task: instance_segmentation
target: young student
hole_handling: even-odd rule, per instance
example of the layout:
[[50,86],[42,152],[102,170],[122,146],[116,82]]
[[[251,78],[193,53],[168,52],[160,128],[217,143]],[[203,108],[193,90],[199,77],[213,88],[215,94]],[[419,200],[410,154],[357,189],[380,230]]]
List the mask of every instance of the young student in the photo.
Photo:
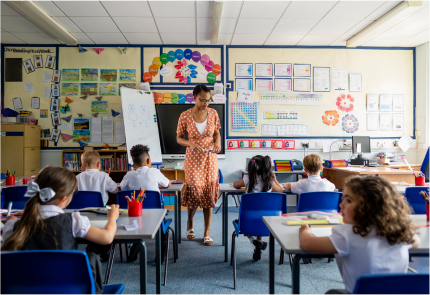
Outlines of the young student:
[[111,178],[108,173],[100,171],[101,167],[101,161],[99,153],[93,150],[91,151],[86,151],[81,155],[81,159],[83,172],[77,175],[78,189],[80,191],[98,191],[102,193],[103,200],[104,206],[108,202],[109,198],[108,192],[115,194],[118,190],[118,186]]
[[[407,249],[419,247],[420,239],[415,235],[408,215],[410,211],[409,207],[389,181],[377,176],[354,177],[348,181],[344,189],[343,199],[340,206],[344,224],[332,227],[332,235],[328,237],[317,237],[313,236],[310,228],[303,224],[299,231],[300,246],[306,251],[311,253],[328,254],[334,253],[346,288],[347,293],[352,293],[358,278],[363,275],[370,274],[395,273],[407,273],[409,257]],[[327,293],[345,293],[345,290],[331,290]]]
[[[171,186],[170,182],[157,168],[151,168],[151,159],[149,155],[149,147],[139,144],[134,146],[130,149],[130,153],[133,163],[134,171],[129,171],[124,177],[120,185],[121,190],[137,190],[142,189],[156,191],[160,192],[158,185],[159,184],[165,187]],[[129,262],[135,261],[140,251],[140,244],[133,244],[130,250],[130,254],[127,260]],[[162,249],[161,253],[164,253],[164,250],[167,246],[167,235],[162,235]],[[164,255],[162,255],[161,259],[163,264]]]
[[[3,236],[5,241],[2,246],[1,251],[36,250],[58,249],[63,250],[78,250],[78,238],[85,239],[91,242],[103,245],[112,244],[117,228],[116,221],[119,215],[118,205],[111,205],[112,209],[107,212],[108,220],[106,226],[102,229],[91,226],[88,217],[81,216],[79,212],[67,213],[63,211],[71,201],[77,186],[76,177],[72,172],[64,168],[49,166],[40,171],[34,181],[29,182],[25,196],[30,198],[25,206],[22,218],[18,221],[15,216],[10,216],[4,227]],[[103,292],[101,265],[99,258],[92,252],[87,252],[95,282],[97,294]]]
[[[259,192],[281,192],[283,191],[282,187],[277,180],[275,175],[272,171],[271,159],[269,156],[265,156],[257,155],[250,160],[248,164],[248,175],[244,175],[243,179],[233,183],[233,187],[237,188],[246,187],[246,193]],[[261,237],[257,237],[249,236],[250,241],[255,247],[253,255],[253,259],[257,261],[261,259],[262,250],[265,250],[267,247],[267,242],[263,242]]]
[[311,154],[306,156],[305,156],[303,160],[304,170],[309,178],[300,180],[294,183],[285,183],[283,187],[287,190],[291,190],[292,193],[296,194],[300,194],[305,192],[326,191],[335,191],[335,185],[326,179],[321,179],[320,174],[323,170],[322,160],[321,157],[315,154]]

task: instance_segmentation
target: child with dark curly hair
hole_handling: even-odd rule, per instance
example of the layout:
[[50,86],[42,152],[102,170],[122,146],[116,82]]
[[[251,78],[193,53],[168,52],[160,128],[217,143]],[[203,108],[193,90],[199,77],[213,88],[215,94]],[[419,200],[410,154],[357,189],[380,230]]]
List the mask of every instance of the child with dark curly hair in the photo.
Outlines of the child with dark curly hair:
[[[408,216],[410,209],[408,203],[404,201],[389,181],[377,176],[351,178],[345,185],[342,202],[340,206],[344,224],[333,227],[331,237],[317,237],[313,236],[310,228],[306,225],[302,225],[299,231],[301,248],[310,253],[327,254],[334,253],[348,294],[353,292],[357,280],[361,275],[391,273],[406,273],[408,269],[408,263],[409,259],[408,250],[419,246],[420,242],[419,237],[415,234],[411,224],[411,220]],[[346,293],[345,290],[330,290],[326,293]]]

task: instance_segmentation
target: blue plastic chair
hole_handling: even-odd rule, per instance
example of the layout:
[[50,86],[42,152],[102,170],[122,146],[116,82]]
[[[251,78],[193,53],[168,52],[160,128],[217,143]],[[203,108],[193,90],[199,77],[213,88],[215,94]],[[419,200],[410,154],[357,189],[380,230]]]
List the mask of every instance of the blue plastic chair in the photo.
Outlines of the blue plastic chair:
[[[8,294],[95,294],[95,285],[93,276],[87,254],[83,251],[63,250],[30,250],[26,251],[2,252],[1,255],[2,265],[7,266],[8,270],[3,269],[1,273],[1,294]],[[103,294],[122,294],[124,287],[123,283],[115,285],[103,285]],[[23,267],[28,275],[22,276]]]
[[426,203],[425,201],[419,194],[420,191],[426,191],[430,188],[421,186],[417,186],[415,187],[407,187],[405,190],[405,196],[409,204],[412,209],[412,214],[426,214]]
[[361,276],[357,281],[354,289],[353,294],[429,294],[429,273],[423,274],[405,274],[377,274]]
[[320,191],[318,192],[308,192],[300,194],[297,208],[297,212],[320,211],[330,213],[335,213],[339,212],[339,201],[343,193],[331,191]]
[[280,216],[286,212],[286,202],[287,198],[285,193],[274,193],[263,192],[259,193],[247,193],[242,195],[242,199],[239,210],[239,219],[232,222],[235,229],[232,235],[231,256],[231,264],[233,264],[234,290],[236,288],[236,253],[235,240],[240,234],[244,234],[246,236],[269,236],[269,230],[263,221],[263,216]]
[[104,207],[102,193],[97,191],[78,191],[74,193],[72,200],[68,206],[67,205],[67,209],[81,209],[89,207]]
[[425,181],[428,182],[429,182],[430,174],[429,170],[430,168],[429,162],[430,158],[430,146],[427,150],[427,152],[423,161],[420,171],[425,174]]
[[1,180],[5,179],[5,174],[3,173],[1,173]]
[[13,186],[11,187],[7,187],[2,189],[1,196],[1,208],[3,209],[7,209],[8,207],[9,202],[12,201],[13,203],[13,209],[24,209],[25,205],[30,199],[29,197],[24,197],[24,193],[25,194],[27,190],[27,186]]
[[[142,203],[142,209],[164,209],[164,205],[163,198],[161,193],[157,191],[146,190],[145,193],[146,197]],[[172,233],[173,241],[175,240],[175,233],[170,224],[172,223],[172,219],[164,219],[161,225],[161,229],[165,235],[167,231],[167,247],[165,255],[165,264],[164,285],[166,285],[167,281],[168,252],[169,250],[169,229]],[[133,190],[129,190],[125,191],[117,191],[117,203],[121,209],[128,209],[127,202],[125,196],[130,196],[133,194]],[[178,246],[174,242],[173,245],[174,258],[174,262],[176,262],[176,250]],[[136,197],[140,190],[134,190]],[[127,247],[126,244],[126,251],[128,252]],[[120,245],[120,253],[122,251]],[[127,252],[126,255],[128,256]]]

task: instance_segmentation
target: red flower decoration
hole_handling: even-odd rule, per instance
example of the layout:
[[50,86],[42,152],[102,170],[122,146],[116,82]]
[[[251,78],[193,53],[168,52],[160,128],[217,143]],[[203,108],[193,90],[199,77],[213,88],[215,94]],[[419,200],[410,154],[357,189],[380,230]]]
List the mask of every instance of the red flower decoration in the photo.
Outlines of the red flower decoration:
[[338,108],[339,109],[343,111],[348,112],[352,111],[354,107],[352,103],[353,101],[354,103],[354,98],[349,94],[347,95],[343,94],[337,98],[336,104]]
[[329,126],[335,126],[339,121],[339,115],[337,111],[335,110],[328,110],[330,111],[325,111],[325,115],[322,116],[323,123]]

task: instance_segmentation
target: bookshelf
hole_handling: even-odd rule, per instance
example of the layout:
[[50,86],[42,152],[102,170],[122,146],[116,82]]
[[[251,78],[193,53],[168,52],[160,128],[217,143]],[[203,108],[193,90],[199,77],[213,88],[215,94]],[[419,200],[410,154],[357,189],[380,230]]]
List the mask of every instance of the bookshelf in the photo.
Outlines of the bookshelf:
[[[119,172],[126,173],[128,171],[127,151],[123,150],[96,150],[100,154],[101,162],[101,170],[107,172]],[[86,150],[71,149],[67,149],[62,151],[62,166],[72,171],[77,173],[81,172],[81,154]]]

